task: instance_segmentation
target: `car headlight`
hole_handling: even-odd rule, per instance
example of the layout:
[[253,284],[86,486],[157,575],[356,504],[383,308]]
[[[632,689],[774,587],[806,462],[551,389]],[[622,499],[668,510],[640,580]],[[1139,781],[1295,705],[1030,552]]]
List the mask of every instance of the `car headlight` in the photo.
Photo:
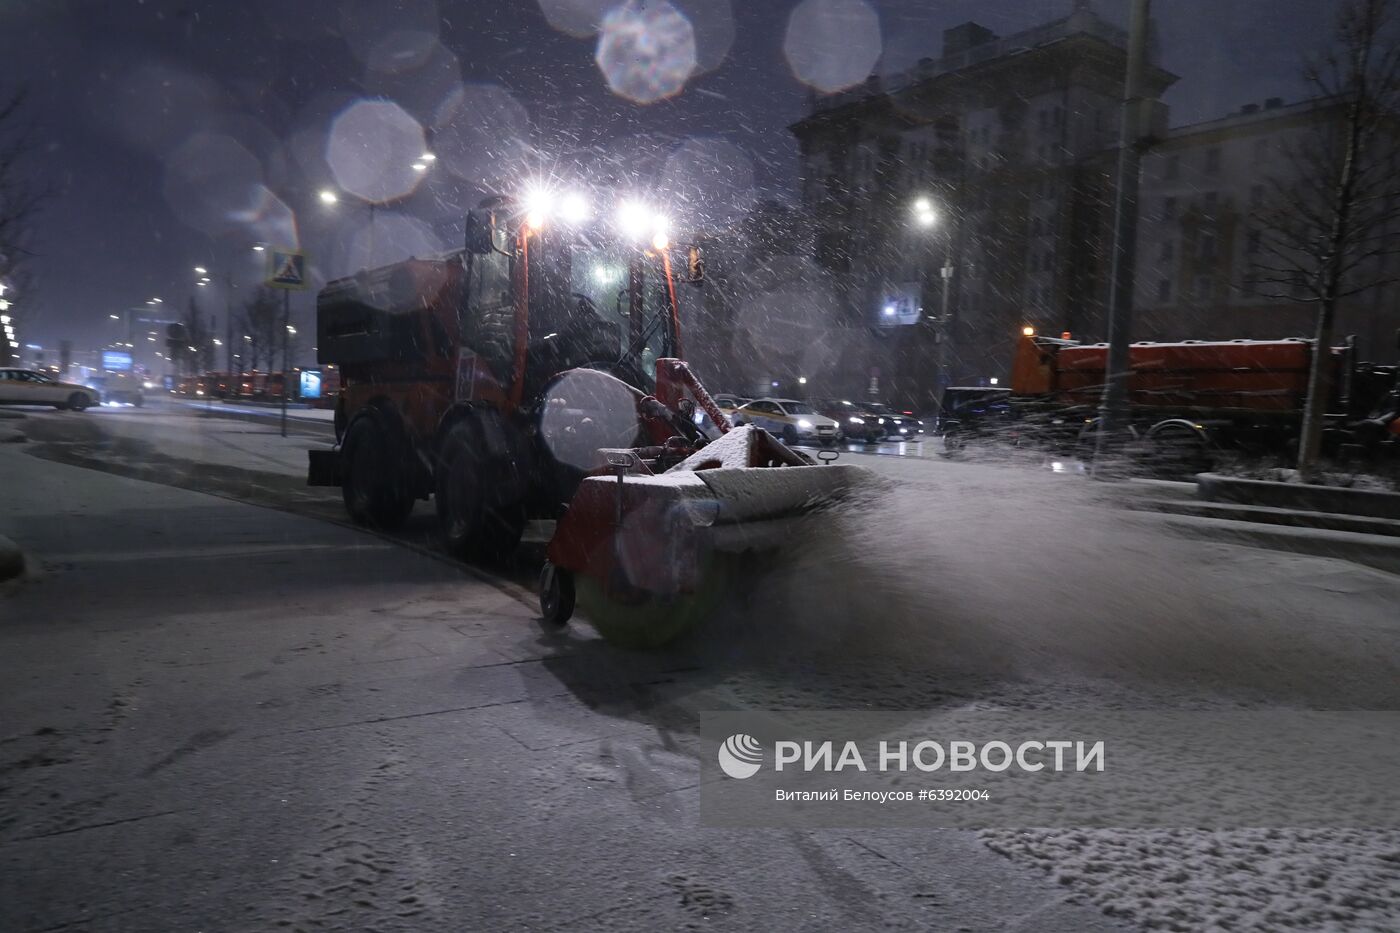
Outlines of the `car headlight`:
[[885,424],[886,419],[882,417],[877,420],[877,424],[881,425]]
[[802,419],[797,422],[798,427],[805,430],[809,430],[813,428],[813,424],[810,420]]
[[849,423],[854,424],[865,424],[864,419],[857,417],[853,416],[848,419]]

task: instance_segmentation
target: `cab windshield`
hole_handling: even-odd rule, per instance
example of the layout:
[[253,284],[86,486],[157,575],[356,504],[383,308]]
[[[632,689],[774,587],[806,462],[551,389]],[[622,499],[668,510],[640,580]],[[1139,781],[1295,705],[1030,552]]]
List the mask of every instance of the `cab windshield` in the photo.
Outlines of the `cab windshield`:
[[798,403],[787,403],[783,406],[789,414],[800,415],[811,415],[816,413],[807,403]]
[[[577,359],[576,364],[615,363],[646,392],[654,388],[656,358],[673,353],[668,290],[663,263],[653,253],[638,257],[636,249],[615,245],[579,244],[567,250],[567,272],[571,306],[593,332],[587,337],[588,355],[597,356],[604,348],[610,351],[609,359]],[[637,302],[632,301],[633,275],[637,276]],[[564,347],[564,354],[576,357],[578,348]]]

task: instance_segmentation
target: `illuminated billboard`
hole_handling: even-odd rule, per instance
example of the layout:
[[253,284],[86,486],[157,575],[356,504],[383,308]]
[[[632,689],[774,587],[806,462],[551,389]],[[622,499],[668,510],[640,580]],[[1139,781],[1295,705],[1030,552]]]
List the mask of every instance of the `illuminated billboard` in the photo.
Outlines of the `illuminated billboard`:
[[299,397],[303,399],[318,399],[322,397],[322,383],[320,370],[302,370],[300,374]]
[[132,355],[128,352],[105,350],[102,353],[102,368],[109,372],[131,372],[133,363]]
[[918,283],[904,283],[889,286],[880,297],[877,312],[877,323],[883,327],[918,324],[922,316],[922,309],[920,305],[920,287]]

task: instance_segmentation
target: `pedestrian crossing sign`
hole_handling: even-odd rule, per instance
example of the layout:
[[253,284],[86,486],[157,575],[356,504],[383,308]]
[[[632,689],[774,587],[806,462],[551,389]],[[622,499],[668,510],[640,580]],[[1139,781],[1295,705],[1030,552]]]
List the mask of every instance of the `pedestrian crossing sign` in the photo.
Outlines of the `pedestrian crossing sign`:
[[266,284],[273,287],[288,289],[301,289],[306,287],[305,264],[305,255],[299,251],[283,249],[271,249],[269,271]]

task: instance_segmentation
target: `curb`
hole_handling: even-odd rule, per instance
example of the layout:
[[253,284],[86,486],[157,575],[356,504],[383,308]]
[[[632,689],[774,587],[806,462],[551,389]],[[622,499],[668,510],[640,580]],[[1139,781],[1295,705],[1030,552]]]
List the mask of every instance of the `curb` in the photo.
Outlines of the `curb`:
[[1352,532],[1400,539],[1400,521],[1347,514],[1332,513],[1218,502],[1213,501],[1144,499],[1124,504],[1126,508],[1136,511],[1150,511],[1179,515],[1309,529]]
[[24,554],[15,543],[6,537],[0,535],[0,581],[6,581],[23,575],[25,568]]
[[1234,478],[1218,474],[1205,473],[1197,475],[1197,492],[1199,500],[1229,502],[1246,505],[1333,513],[1395,520],[1400,519],[1400,494],[1344,488]]
[[1187,537],[1310,556],[1339,559],[1393,574],[1400,574],[1400,540],[1390,537],[1355,532],[1291,527],[1220,518],[1163,513],[1137,512],[1152,522]]

